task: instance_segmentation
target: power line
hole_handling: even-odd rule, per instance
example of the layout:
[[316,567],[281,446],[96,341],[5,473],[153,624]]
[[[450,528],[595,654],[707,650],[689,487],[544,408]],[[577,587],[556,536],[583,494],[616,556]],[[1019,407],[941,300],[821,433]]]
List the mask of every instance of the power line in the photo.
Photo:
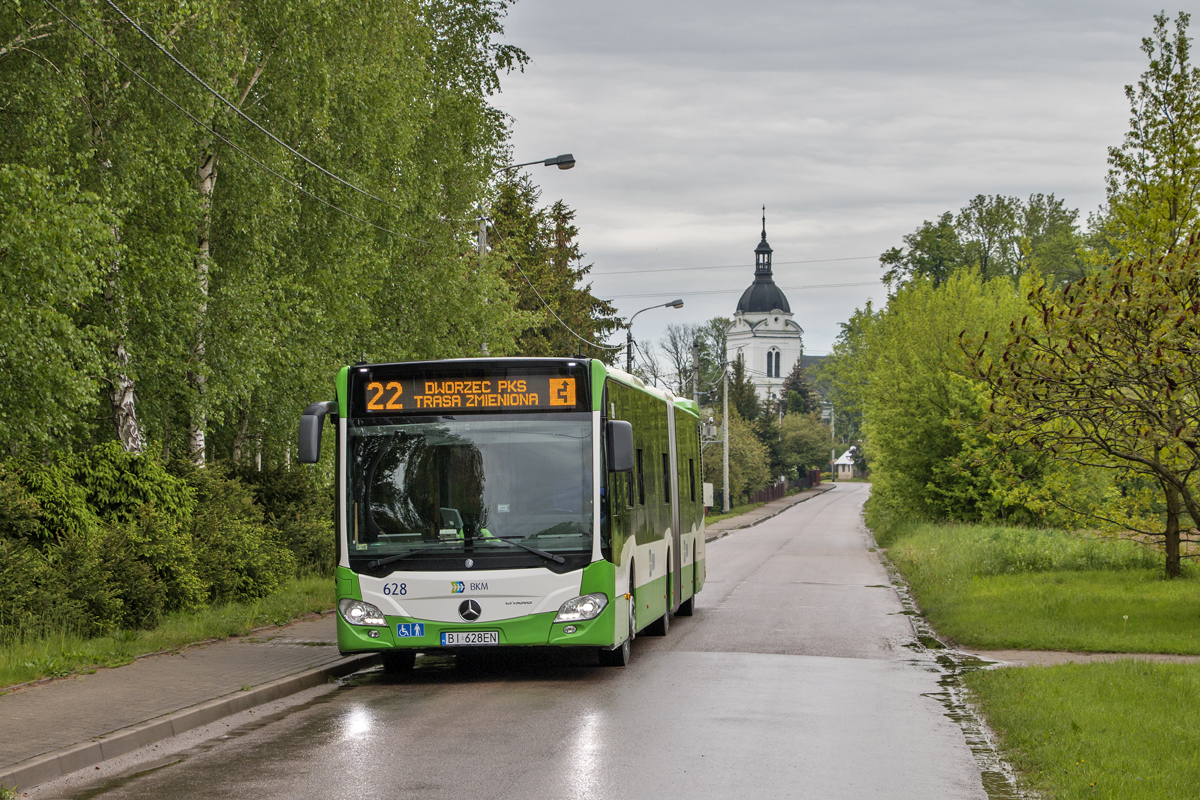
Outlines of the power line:
[[[591,276],[599,276],[655,272],[703,270],[722,269],[731,269],[754,268],[754,264],[728,265],[660,268],[654,269],[624,270],[604,272],[591,272]],[[849,257],[822,259],[774,262],[773,266],[822,263],[863,260],[878,260],[878,256],[866,256],[864,257]]]
[[540,293],[517,262],[512,262],[543,305],[559,323],[563,327],[570,333],[581,341],[591,346],[599,349],[617,351],[621,350],[623,346],[613,346],[597,344],[583,337],[568,326],[555,312],[544,299]]
[[[845,288],[864,286],[876,286],[881,285],[881,280],[876,281],[843,283],[801,286],[779,287],[783,290],[790,291],[801,291],[815,289],[822,289]],[[687,292],[668,292],[672,296],[689,296],[739,293],[745,289],[702,290]],[[606,298],[610,300],[667,296],[667,292],[616,295]]]
[[141,27],[111,0],[106,0],[107,4],[117,12],[124,20],[190,77],[235,113],[248,122],[273,141],[323,174],[351,189],[382,204],[387,205],[396,210],[400,210],[392,204],[336,175],[299,152],[247,115],[237,106],[212,87],[179,60],[152,36]]
[[126,70],[179,111],[200,128],[214,136],[271,175],[320,203],[347,217],[363,223],[393,236],[429,245],[433,243],[393,231],[352,213],[322,198],[295,182],[277,172],[217,131],[196,117],[107,48],[62,11],[49,0],[44,0],[48,6],[61,16],[65,21]]

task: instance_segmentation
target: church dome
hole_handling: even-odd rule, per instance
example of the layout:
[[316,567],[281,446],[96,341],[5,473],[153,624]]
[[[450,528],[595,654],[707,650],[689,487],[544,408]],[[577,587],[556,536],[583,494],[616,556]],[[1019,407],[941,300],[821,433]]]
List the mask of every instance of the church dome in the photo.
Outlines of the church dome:
[[745,290],[738,303],[736,309],[738,313],[753,313],[757,312],[766,313],[777,310],[787,313],[791,313],[788,301],[781,289],[768,277],[766,281],[757,280]]
[[761,240],[755,250],[756,265],[754,282],[745,290],[737,305],[736,313],[769,313],[776,310],[790,314],[790,307],[785,295],[774,282],[771,263],[773,250],[767,242],[765,230],[765,207]]

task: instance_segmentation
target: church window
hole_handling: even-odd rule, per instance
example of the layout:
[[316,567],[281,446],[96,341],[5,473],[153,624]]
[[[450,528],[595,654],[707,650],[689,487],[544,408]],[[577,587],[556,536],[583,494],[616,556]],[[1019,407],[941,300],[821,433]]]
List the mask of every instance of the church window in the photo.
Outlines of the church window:
[[774,377],[781,377],[781,351],[775,351],[774,356]]
[[767,377],[774,377],[773,372],[773,365],[774,361],[772,352],[767,352]]

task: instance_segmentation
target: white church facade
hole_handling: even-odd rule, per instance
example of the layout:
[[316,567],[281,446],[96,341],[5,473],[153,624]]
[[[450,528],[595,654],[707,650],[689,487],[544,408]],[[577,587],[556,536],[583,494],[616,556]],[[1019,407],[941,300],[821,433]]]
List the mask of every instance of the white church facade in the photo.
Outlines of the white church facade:
[[786,296],[774,282],[772,270],[772,249],[766,239],[764,209],[762,238],[755,250],[755,268],[754,281],[741,296],[727,333],[727,360],[732,362],[742,357],[746,376],[755,386],[760,400],[780,398],[783,383],[797,362],[802,360],[802,328],[794,319]]

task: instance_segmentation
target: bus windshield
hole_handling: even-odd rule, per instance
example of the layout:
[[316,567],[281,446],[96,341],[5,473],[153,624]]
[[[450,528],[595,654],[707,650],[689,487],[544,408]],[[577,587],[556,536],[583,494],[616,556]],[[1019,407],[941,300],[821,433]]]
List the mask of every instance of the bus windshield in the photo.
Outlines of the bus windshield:
[[430,569],[450,558],[470,557],[479,569],[562,564],[566,555],[583,556],[592,553],[592,421],[589,413],[560,413],[349,421],[347,546],[352,568],[371,572],[386,564],[398,569]]

